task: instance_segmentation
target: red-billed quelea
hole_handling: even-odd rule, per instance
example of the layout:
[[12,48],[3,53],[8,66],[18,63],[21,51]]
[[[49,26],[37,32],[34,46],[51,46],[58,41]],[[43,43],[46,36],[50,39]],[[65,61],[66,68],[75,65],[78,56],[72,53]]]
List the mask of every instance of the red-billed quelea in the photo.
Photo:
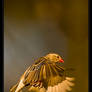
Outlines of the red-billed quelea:
[[54,53],[49,53],[51,54],[47,54],[46,56],[41,57],[35,61],[35,63],[28,68],[21,77],[18,83],[11,88],[10,91],[11,92],[22,92],[24,91],[20,91],[25,87],[28,87],[29,85],[29,89],[27,90],[31,90],[29,91],[31,92],[32,89],[34,88],[39,90],[39,92],[65,92],[73,90],[70,88],[75,85],[74,84],[74,83],[71,82],[75,79],[72,77],[68,77],[66,74],[66,69],[62,67],[60,63],[64,63],[64,61],[59,55]]

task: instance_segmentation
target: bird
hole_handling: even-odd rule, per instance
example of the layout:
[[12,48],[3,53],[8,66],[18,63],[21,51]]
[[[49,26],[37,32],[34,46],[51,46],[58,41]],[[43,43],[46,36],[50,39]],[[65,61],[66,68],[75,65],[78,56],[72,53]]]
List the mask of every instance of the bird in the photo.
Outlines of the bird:
[[71,87],[75,85],[73,82],[75,79],[74,77],[69,77],[66,73],[66,67],[65,69],[62,65],[64,62],[63,58],[58,54],[54,53],[48,53],[48,54],[44,56],[39,58],[36,60],[35,61],[32,65],[31,64],[20,78],[17,84],[10,88],[10,92],[23,92],[22,89],[26,87],[28,87],[28,92],[31,92],[31,90],[36,89],[39,91],[37,92],[64,92],[71,91],[72,89]]

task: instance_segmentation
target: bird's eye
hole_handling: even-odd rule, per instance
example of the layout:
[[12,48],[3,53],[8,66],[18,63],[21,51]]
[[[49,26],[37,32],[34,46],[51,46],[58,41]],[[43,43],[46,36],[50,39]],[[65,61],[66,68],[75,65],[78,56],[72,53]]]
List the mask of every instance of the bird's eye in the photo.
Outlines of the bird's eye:
[[59,56],[56,57],[59,58]]

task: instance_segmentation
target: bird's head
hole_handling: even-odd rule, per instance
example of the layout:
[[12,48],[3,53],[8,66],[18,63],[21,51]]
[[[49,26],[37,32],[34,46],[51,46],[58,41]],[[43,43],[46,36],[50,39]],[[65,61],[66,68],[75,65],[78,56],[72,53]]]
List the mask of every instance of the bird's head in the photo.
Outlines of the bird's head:
[[53,62],[59,62],[64,63],[64,60],[60,57],[62,56],[58,56],[60,55],[53,53],[49,53],[51,54],[47,54],[46,57],[48,59]]

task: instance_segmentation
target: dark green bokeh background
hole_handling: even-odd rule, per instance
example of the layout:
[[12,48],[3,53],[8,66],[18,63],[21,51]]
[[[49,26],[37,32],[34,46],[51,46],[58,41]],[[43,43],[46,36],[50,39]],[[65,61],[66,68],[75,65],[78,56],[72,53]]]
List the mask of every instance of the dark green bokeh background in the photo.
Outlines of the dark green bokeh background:
[[65,61],[64,66],[67,67],[71,67],[76,69],[75,75],[76,79],[75,83],[75,87],[73,88],[72,92],[88,92],[88,0],[5,0],[4,3],[4,54],[4,92],[9,92],[9,88],[17,82],[20,77],[30,64],[32,64],[34,60],[41,56],[42,56],[50,52],[54,52],[58,53],[63,57]]

